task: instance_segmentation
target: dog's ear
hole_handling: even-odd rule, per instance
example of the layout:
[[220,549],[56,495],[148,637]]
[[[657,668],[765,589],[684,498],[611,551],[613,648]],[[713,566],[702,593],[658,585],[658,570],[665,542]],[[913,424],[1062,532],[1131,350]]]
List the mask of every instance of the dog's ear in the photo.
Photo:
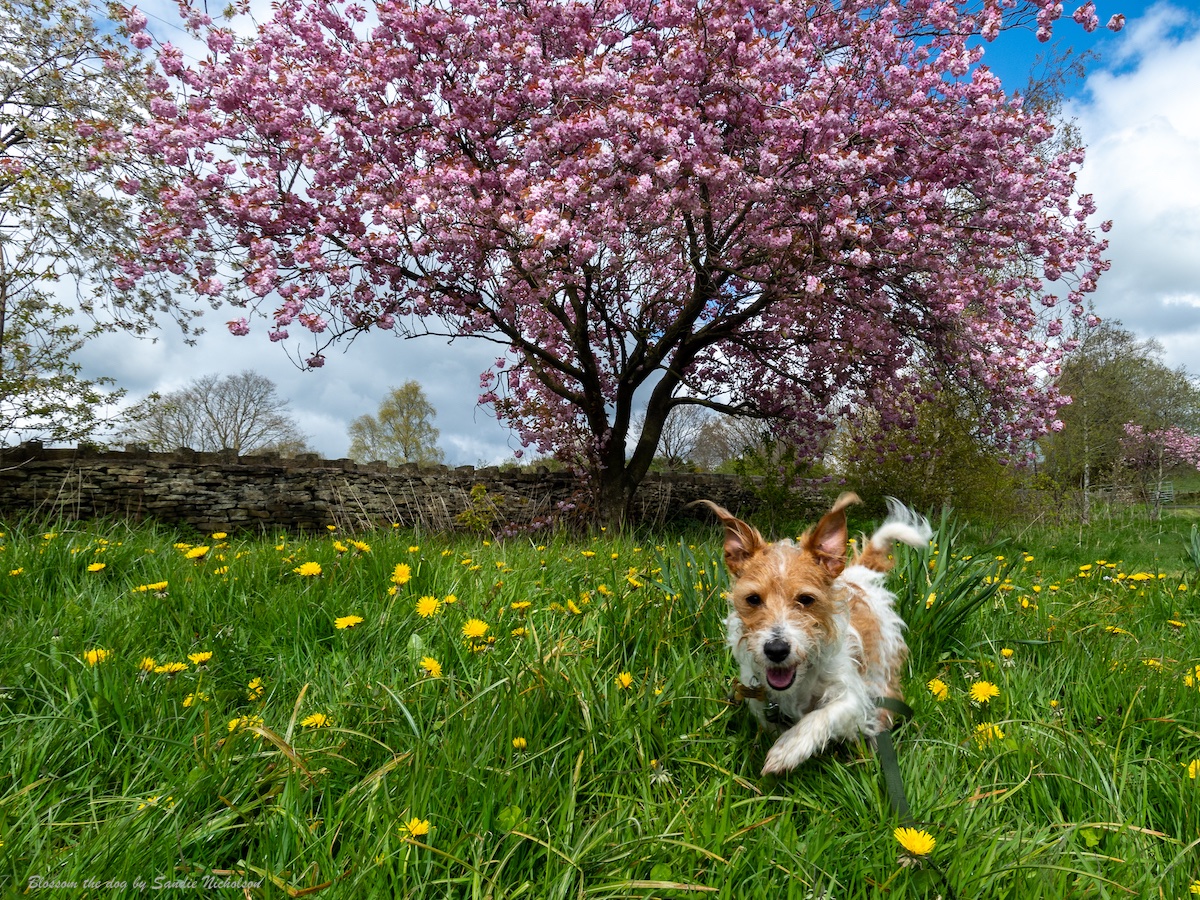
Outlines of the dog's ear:
[[846,558],[848,533],[845,510],[848,506],[861,502],[856,494],[849,492],[841,494],[830,510],[804,537],[803,545],[817,560],[833,579],[840,575],[846,566]]
[[708,500],[698,500],[688,506],[702,505],[713,511],[718,517],[725,529],[724,553],[726,566],[731,575],[735,577],[740,575],[747,561],[766,547],[767,542],[756,529],[734,516],[720,505]]

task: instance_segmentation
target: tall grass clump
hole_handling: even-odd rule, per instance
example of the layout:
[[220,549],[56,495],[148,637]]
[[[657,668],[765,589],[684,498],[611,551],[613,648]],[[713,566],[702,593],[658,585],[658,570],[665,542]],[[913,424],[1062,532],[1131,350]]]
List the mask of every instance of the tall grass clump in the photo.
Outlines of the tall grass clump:
[[725,588],[719,531],[701,536],[610,534],[499,540],[388,529],[359,534],[204,536],[124,523],[9,523],[0,539],[0,885],[7,894],[108,897],[163,890],[172,896],[529,897],[1184,897],[1200,888],[1200,613],[1195,572],[1172,541],[1170,556],[1135,563],[1036,536],[986,553],[945,521],[928,553],[900,548],[892,585],[910,615],[914,648],[904,692],[917,714],[896,736],[900,764],[921,842],[901,845],[873,751],[863,744],[835,748],[783,779],[759,774],[771,737],[725,698],[735,670],[724,642]]

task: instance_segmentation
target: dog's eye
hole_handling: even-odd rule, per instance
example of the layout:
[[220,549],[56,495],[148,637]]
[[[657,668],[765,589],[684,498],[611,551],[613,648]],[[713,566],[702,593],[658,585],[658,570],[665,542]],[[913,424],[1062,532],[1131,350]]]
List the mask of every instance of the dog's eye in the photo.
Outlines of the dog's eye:
[[756,593],[750,593],[745,598],[745,602],[750,606],[756,607],[761,605],[763,601],[760,595]]
[[808,607],[815,603],[817,598],[813,594],[804,593],[796,596],[796,602],[803,607]]

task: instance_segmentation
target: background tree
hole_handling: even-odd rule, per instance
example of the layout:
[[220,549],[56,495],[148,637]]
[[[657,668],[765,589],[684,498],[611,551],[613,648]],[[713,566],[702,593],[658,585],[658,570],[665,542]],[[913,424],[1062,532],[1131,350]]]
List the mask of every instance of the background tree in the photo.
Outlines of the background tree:
[[1175,427],[1194,434],[1200,431],[1200,384],[1183,368],[1172,369],[1163,362],[1163,349],[1157,341],[1138,338],[1114,319],[1084,333],[1078,345],[1065,359],[1058,382],[1060,392],[1072,398],[1072,403],[1061,411],[1062,429],[1047,435],[1041,442],[1044,471],[1059,484],[1081,490],[1085,519],[1088,513],[1088,493],[1097,482],[1111,482],[1126,453],[1127,423],[1152,433]]
[[143,444],[156,451],[170,451],[181,448],[210,452],[228,449],[242,455],[271,452],[289,456],[308,451],[307,439],[288,411],[289,401],[278,396],[275,384],[268,378],[248,370],[236,375],[208,375],[197,379],[181,389],[162,395],[152,395],[128,413],[129,423],[120,433],[127,442]]
[[[117,257],[136,247],[136,222],[146,202],[157,194],[159,162],[133,154],[127,140],[150,102],[144,82],[145,67],[135,50],[95,25],[90,4],[81,0],[0,0],[0,439],[41,435],[63,440],[87,436],[97,424],[99,408],[121,395],[106,390],[107,379],[84,379],[71,357],[98,328],[122,325],[141,332],[149,328],[159,307],[168,307],[170,272],[142,279],[138,291],[113,295],[114,281],[125,276],[116,266]],[[184,324],[196,313],[174,305],[174,313]]]
[[[296,325],[309,332],[308,364],[322,365],[327,344],[361,329],[477,336],[508,348],[484,378],[483,397],[529,446],[577,456],[592,477],[602,518],[621,522],[656,453],[668,415],[682,403],[762,419],[793,447],[815,447],[845,406],[862,401],[891,417],[883,400],[925,375],[985,392],[989,414],[979,423],[1000,449],[1015,449],[1056,421],[1057,397],[1037,374],[1058,363],[1064,315],[1077,314],[1104,267],[1104,244],[1088,226],[1094,203],[1073,193],[1081,151],[1038,152],[1055,133],[1046,118],[1008,97],[971,42],[1032,24],[1045,39],[1062,8],[1053,0],[845,0],[814,5],[804,0],[628,0],[435,3],[375,0],[372,10],[321,0],[280,0],[248,39],[192,9],[187,22],[211,50],[203,65],[189,65],[175,47],[161,47],[154,123],[141,133],[144,151],[178,162],[179,179],[160,194],[166,213],[149,223],[141,247],[158,260],[128,273],[184,271],[205,291],[218,260],[239,266],[230,298],[251,311],[229,323],[241,335],[260,313],[277,341]],[[635,398],[646,399],[644,427],[627,455]],[[1095,7],[1086,3],[1075,18],[1094,29]]]
[[385,461],[392,465],[408,463],[441,463],[445,456],[438,446],[439,430],[431,424],[437,412],[427,399],[419,382],[410,379],[399,387],[392,389],[380,405],[377,416],[363,415],[353,421],[348,428],[352,441],[347,455],[358,462]]

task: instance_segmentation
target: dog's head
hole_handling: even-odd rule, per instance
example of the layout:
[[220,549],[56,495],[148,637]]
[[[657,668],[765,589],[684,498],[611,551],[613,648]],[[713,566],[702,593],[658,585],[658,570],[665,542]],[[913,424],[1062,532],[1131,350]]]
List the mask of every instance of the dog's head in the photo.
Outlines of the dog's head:
[[725,527],[724,558],[731,577],[730,606],[740,621],[740,640],[750,652],[759,675],[774,691],[786,691],[801,675],[816,665],[837,634],[836,618],[845,602],[834,588],[834,582],[846,566],[847,532],[845,507],[860,501],[856,494],[843,494],[829,511],[797,541],[767,542],[757,530],[711,501],[699,501],[714,511]]

